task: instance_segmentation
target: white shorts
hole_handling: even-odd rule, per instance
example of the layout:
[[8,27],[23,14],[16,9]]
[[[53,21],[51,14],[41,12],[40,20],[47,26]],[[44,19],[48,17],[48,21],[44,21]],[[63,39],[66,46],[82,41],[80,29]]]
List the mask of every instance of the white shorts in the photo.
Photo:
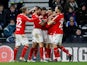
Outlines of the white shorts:
[[43,42],[43,37],[42,30],[40,29],[33,29],[32,33],[33,37],[33,42],[37,42],[38,43]]
[[49,43],[48,31],[46,30],[42,30],[43,38],[43,42],[45,43]]
[[17,46],[29,44],[28,38],[24,35],[26,34],[20,35],[22,34],[15,34],[15,42],[16,42],[15,46]]
[[49,41],[50,43],[55,44],[61,45],[62,43],[63,34],[56,34],[52,35],[49,35]]

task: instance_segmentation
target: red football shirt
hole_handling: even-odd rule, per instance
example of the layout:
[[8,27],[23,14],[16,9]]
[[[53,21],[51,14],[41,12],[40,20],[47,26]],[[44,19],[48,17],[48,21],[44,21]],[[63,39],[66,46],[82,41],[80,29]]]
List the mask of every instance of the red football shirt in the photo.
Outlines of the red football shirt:
[[[49,21],[46,19],[48,19],[48,15],[44,15],[42,19],[45,20]],[[47,30],[46,25],[45,27],[46,23],[43,27],[42,25],[42,30]]]
[[25,22],[30,21],[28,22],[32,22],[38,19],[34,18],[29,18],[25,15],[23,14],[19,14],[17,17],[16,21],[17,21],[16,25],[16,29],[15,34],[25,34]]
[[38,28],[41,29],[42,27],[40,24],[41,20],[40,20],[38,15],[37,14],[33,14],[32,17],[33,18],[38,19],[33,21],[34,23],[34,28]]
[[57,16],[53,19],[54,23],[55,24],[52,24],[48,30],[48,34],[52,35],[55,34],[63,34],[63,24],[64,20],[64,16],[61,12],[61,14],[57,14]]

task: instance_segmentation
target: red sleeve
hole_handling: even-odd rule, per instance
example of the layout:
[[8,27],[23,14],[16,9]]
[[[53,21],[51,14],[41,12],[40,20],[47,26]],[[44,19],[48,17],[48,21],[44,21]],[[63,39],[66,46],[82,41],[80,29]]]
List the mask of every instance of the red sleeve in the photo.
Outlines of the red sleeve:
[[63,18],[64,18],[64,15],[60,16]]
[[59,15],[58,15],[54,17],[53,20],[55,23],[58,19]]
[[47,24],[45,27],[48,29],[50,28],[50,25]]
[[33,22],[36,20],[38,19],[36,18],[30,18],[26,16],[25,17],[26,21]]

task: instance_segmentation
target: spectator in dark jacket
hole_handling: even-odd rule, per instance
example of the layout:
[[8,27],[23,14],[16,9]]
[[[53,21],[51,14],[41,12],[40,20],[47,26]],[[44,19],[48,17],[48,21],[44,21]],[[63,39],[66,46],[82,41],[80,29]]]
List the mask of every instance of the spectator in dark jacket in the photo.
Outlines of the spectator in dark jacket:
[[67,42],[72,42],[73,37],[72,39],[72,37],[75,33],[77,28],[79,28],[73,23],[75,22],[71,21],[68,26],[67,26],[65,31],[66,39]]
[[2,5],[0,5],[0,36],[2,36],[1,33],[3,32],[3,28],[7,25],[6,22],[7,24],[6,19],[7,21],[6,17],[7,19],[6,15],[6,11],[4,10],[4,6]]
[[52,9],[54,10],[56,6],[61,6],[61,1],[59,0],[53,0],[52,3]]
[[77,12],[77,18],[78,24],[82,25],[83,26],[85,24],[87,24],[87,9],[86,5],[82,5],[81,10],[80,8]]
[[16,24],[15,26],[15,22],[12,18],[10,21],[10,22],[7,27],[4,28],[4,36],[7,37],[11,36],[14,32],[15,30]]
[[72,39],[73,41],[71,42],[76,43],[83,43],[84,42],[83,39],[82,30],[79,28],[77,28],[75,32],[75,33],[72,38],[74,39]]
[[9,10],[8,15],[9,20],[12,19],[16,21],[16,18],[18,14],[18,9],[17,11],[15,5],[11,5]]
[[68,12],[65,13],[65,17],[66,21],[69,21],[70,17],[73,16],[75,21],[76,21],[76,14],[71,6],[70,8],[69,6]]
[[0,4],[3,4],[4,8],[7,9],[8,9],[8,1],[10,0],[0,0]]
[[78,10],[78,6],[76,1],[74,0],[70,0],[66,3],[65,8],[66,12],[70,6],[71,7],[74,9],[74,12],[77,8]]
[[78,0],[80,1],[77,0],[76,1],[78,4],[80,6],[84,4],[87,5],[87,0]]
[[58,5],[63,7],[64,8],[66,1],[67,0],[49,0],[49,7],[52,7],[50,8],[55,9],[56,5],[57,7]]
[[52,7],[52,1],[54,0],[49,0],[49,7]]

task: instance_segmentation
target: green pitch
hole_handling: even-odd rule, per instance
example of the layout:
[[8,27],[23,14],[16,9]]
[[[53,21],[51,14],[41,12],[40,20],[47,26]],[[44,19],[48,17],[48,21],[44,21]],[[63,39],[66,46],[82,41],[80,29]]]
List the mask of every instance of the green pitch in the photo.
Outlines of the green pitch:
[[34,62],[36,63],[30,62],[29,63],[23,62],[13,62],[9,63],[0,63],[0,65],[87,65],[87,62]]

